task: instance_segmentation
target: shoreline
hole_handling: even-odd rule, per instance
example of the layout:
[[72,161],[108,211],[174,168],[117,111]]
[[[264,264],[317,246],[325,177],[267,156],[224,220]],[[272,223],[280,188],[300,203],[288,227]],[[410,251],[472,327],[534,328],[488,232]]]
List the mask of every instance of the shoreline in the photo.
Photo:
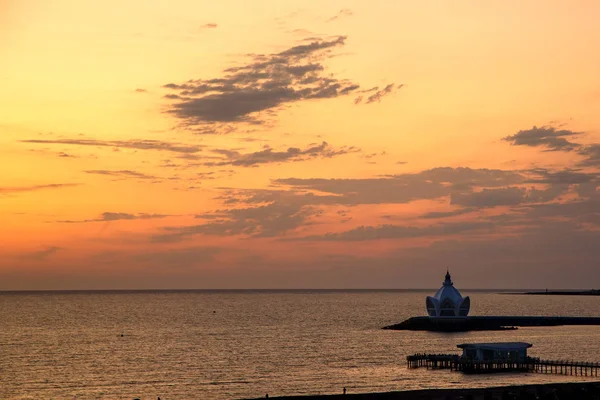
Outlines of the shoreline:
[[[575,399],[579,400],[596,399],[600,398],[600,381],[588,381],[584,382],[574,382],[520,385],[504,386],[481,388],[424,389],[416,390],[384,392],[373,393],[313,395],[285,396],[269,396],[269,399],[294,400],[327,400],[339,398],[346,400],[455,400],[463,399],[482,400],[493,400],[510,399],[514,400],[539,398],[540,399]],[[247,399],[248,400],[260,400],[266,397]]]

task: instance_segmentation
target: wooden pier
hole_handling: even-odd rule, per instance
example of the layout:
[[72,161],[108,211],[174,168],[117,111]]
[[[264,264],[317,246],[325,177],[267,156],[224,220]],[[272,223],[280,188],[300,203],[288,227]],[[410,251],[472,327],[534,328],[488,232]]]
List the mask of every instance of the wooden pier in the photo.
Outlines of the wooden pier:
[[522,372],[597,377],[599,377],[600,363],[580,362],[565,360],[543,360],[538,358],[528,357],[524,360],[520,361],[498,360],[490,360],[482,361],[465,358],[459,355],[453,354],[414,354],[407,357],[407,367],[411,369],[423,367],[430,369],[448,369],[465,373],[486,373],[509,372]]

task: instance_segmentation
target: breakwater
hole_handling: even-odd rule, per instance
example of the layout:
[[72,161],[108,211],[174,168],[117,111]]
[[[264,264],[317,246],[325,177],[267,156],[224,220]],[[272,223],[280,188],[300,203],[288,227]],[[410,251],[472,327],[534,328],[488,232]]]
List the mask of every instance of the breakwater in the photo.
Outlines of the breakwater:
[[434,331],[451,332],[515,329],[521,327],[557,326],[566,325],[600,325],[600,317],[556,317],[534,316],[480,316],[458,317],[436,317],[420,316],[418,317],[412,317],[400,323],[384,327],[383,329],[402,330]]

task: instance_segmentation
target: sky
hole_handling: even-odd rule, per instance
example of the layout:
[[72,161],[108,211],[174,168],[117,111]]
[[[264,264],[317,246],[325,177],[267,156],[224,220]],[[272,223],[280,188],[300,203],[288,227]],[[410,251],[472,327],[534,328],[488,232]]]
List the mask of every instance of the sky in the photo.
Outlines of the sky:
[[458,288],[600,288],[600,73],[599,1],[363,1],[117,0],[0,0],[0,223],[0,290],[105,289],[323,288],[436,288],[449,268]]

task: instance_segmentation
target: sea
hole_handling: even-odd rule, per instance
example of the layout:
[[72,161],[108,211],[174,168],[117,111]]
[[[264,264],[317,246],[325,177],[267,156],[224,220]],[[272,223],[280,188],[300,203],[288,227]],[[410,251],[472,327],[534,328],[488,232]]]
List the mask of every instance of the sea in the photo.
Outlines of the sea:
[[[459,353],[458,344],[468,342],[525,341],[534,344],[528,354],[542,358],[600,362],[600,326],[579,326],[524,328],[509,331],[442,333],[382,330],[384,326],[400,322],[409,317],[425,314],[425,297],[435,290],[239,290],[201,291],[85,291],[63,292],[0,292],[0,399],[240,399],[287,395],[332,394],[374,392],[431,388],[479,387],[569,381],[584,381],[585,377],[514,373],[472,376],[442,370],[406,369],[406,356],[418,352]],[[600,296],[527,296],[488,291],[464,290],[462,294],[471,296],[471,315],[599,316]]]

